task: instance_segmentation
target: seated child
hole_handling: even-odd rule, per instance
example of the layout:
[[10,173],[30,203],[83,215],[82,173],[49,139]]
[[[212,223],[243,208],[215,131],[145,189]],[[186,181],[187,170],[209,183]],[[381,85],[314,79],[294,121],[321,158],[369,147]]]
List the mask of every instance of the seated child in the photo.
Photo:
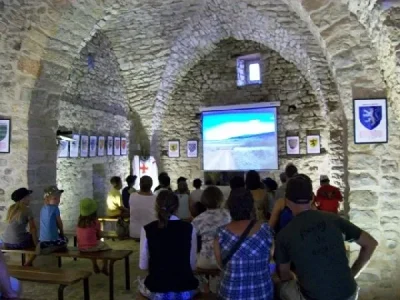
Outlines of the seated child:
[[[77,235],[78,249],[83,252],[96,252],[110,250],[110,249],[104,242],[100,241],[100,224],[97,218],[97,203],[92,199],[86,198],[80,201],[80,214],[78,223],[77,228]],[[101,273],[98,265],[96,259],[92,259],[93,267],[95,273]],[[106,260],[103,260],[103,267],[101,272],[108,275],[108,265]]]
[[39,241],[40,241],[38,249],[41,254],[48,254],[55,251],[65,249],[68,243],[68,239],[64,236],[62,219],[61,221],[59,206],[61,195],[64,191],[57,188],[57,186],[51,186],[46,188],[44,192],[44,200],[45,204],[42,208],[40,214],[40,232]]
[[110,182],[112,186],[112,187],[108,194],[106,204],[107,202],[107,216],[112,217],[129,216],[129,210],[124,207],[123,208],[122,198],[120,190],[122,189],[122,181],[120,177],[115,176],[110,179]]
[[[23,249],[32,248],[36,246],[38,240],[36,226],[31,208],[29,208],[30,198],[32,191],[25,188],[20,188],[12,193],[11,198],[15,202],[8,210],[6,220],[7,224],[4,232],[2,238],[5,248],[10,249]],[[32,266],[32,262],[37,256],[31,255],[25,265],[26,266]],[[25,231],[29,224],[29,232]]]
[[3,253],[0,250],[0,298],[3,299],[16,299],[20,296],[21,292],[21,286],[20,282],[16,279],[12,277],[10,277]]

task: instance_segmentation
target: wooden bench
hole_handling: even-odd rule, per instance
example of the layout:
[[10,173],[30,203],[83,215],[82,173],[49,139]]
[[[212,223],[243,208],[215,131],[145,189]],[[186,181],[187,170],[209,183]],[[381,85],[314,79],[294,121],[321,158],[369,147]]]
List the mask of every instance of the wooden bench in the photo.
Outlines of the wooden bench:
[[[105,260],[109,261],[109,299],[112,300],[114,299],[114,266],[115,262],[124,259],[125,261],[125,282],[126,290],[130,290],[130,266],[129,257],[133,251],[129,250],[112,250],[97,252],[81,252],[75,248],[68,248],[67,251],[59,252],[54,252],[48,255],[58,257],[58,266],[61,267],[62,263],[61,261],[62,257],[76,258],[83,259],[88,259]],[[0,251],[7,253],[19,253],[24,256],[28,254],[36,254],[35,249],[12,250],[8,249],[3,249]]]
[[11,276],[16,278],[22,281],[27,281],[40,283],[55,284],[59,285],[58,292],[58,300],[64,300],[64,291],[65,287],[66,287],[79,282],[83,280],[84,294],[83,300],[90,300],[89,283],[89,278],[92,273],[85,271],[63,270],[45,270],[29,267],[30,268],[15,266],[9,266],[9,271]]
[[65,257],[84,259],[88,259],[105,260],[109,261],[109,299],[114,300],[114,266],[115,262],[124,259],[125,271],[125,284],[126,290],[130,290],[130,264],[129,257],[133,251],[129,250],[113,250],[98,252],[81,252],[76,249],[70,249],[70,247],[67,251],[61,252],[55,252],[49,255],[55,256],[60,258]]

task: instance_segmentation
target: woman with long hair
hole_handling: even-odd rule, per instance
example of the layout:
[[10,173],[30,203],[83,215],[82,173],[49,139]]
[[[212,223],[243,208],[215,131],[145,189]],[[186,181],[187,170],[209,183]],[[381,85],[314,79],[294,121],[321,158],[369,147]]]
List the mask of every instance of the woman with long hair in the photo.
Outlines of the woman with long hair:
[[[29,208],[30,198],[32,191],[25,188],[20,188],[12,193],[11,198],[15,203],[11,205],[7,212],[6,220],[7,224],[6,228],[3,234],[2,239],[7,249],[23,249],[32,248],[36,246],[38,242],[37,229],[31,209]],[[24,265],[31,266],[36,256],[32,254]],[[29,224],[29,233],[26,229]]]
[[179,201],[176,194],[167,190],[163,190],[158,195],[156,201],[155,209],[157,220],[145,225],[141,230],[139,267],[143,270],[148,270],[148,276],[143,280],[139,280],[139,291],[145,297],[152,300],[165,299],[187,300],[193,298],[197,291],[198,285],[198,280],[193,276],[193,271],[196,267],[196,260],[197,242],[196,233],[193,227],[190,223],[181,220],[176,216],[179,206]]
[[267,211],[266,195],[267,195],[266,191],[263,187],[259,173],[257,171],[251,170],[246,175],[245,183],[246,185],[246,189],[250,191],[254,200],[255,211],[257,220],[264,221],[264,223],[267,219],[268,212]]

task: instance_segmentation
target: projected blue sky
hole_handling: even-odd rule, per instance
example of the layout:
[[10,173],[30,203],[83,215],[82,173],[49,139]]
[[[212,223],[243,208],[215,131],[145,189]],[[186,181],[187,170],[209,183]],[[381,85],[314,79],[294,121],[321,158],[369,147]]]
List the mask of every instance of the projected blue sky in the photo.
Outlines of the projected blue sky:
[[263,108],[261,109],[237,110],[214,112],[205,112],[203,115],[203,140],[222,140],[245,135],[252,135],[272,132],[276,132],[275,123],[275,108]]

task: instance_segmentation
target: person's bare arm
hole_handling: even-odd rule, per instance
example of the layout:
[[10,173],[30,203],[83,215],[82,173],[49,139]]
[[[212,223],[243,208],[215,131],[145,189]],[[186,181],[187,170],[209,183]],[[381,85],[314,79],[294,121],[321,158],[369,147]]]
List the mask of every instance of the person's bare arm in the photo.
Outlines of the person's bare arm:
[[367,265],[378,244],[378,243],[371,235],[364,231],[362,231],[362,232],[359,239],[355,241],[357,244],[361,246],[360,252],[358,257],[354,263],[351,268],[352,275],[356,278],[358,277],[363,270]]
[[37,229],[36,224],[33,218],[29,220],[29,232],[31,233],[33,241],[35,246],[37,245],[38,241]]
[[295,278],[293,274],[290,269],[290,263],[286,263],[284,264],[278,264],[277,267],[277,272],[279,277],[281,281],[289,281]]
[[285,205],[285,199],[279,199],[275,204],[272,211],[271,216],[271,217],[268,223],[271,228],[274,229],[275,229],[279,220],[279,216]]
[[56,217],[57,227],[58,227],[60,236],[62,236],[63,238],[64,234],[63,227],[63,223],[60,216],[59,215]]
[[219,268],[222,268],[222,261],[220,247],[219,243],[218,238],[215,238],[214,241],[214,252],[217,264]]

